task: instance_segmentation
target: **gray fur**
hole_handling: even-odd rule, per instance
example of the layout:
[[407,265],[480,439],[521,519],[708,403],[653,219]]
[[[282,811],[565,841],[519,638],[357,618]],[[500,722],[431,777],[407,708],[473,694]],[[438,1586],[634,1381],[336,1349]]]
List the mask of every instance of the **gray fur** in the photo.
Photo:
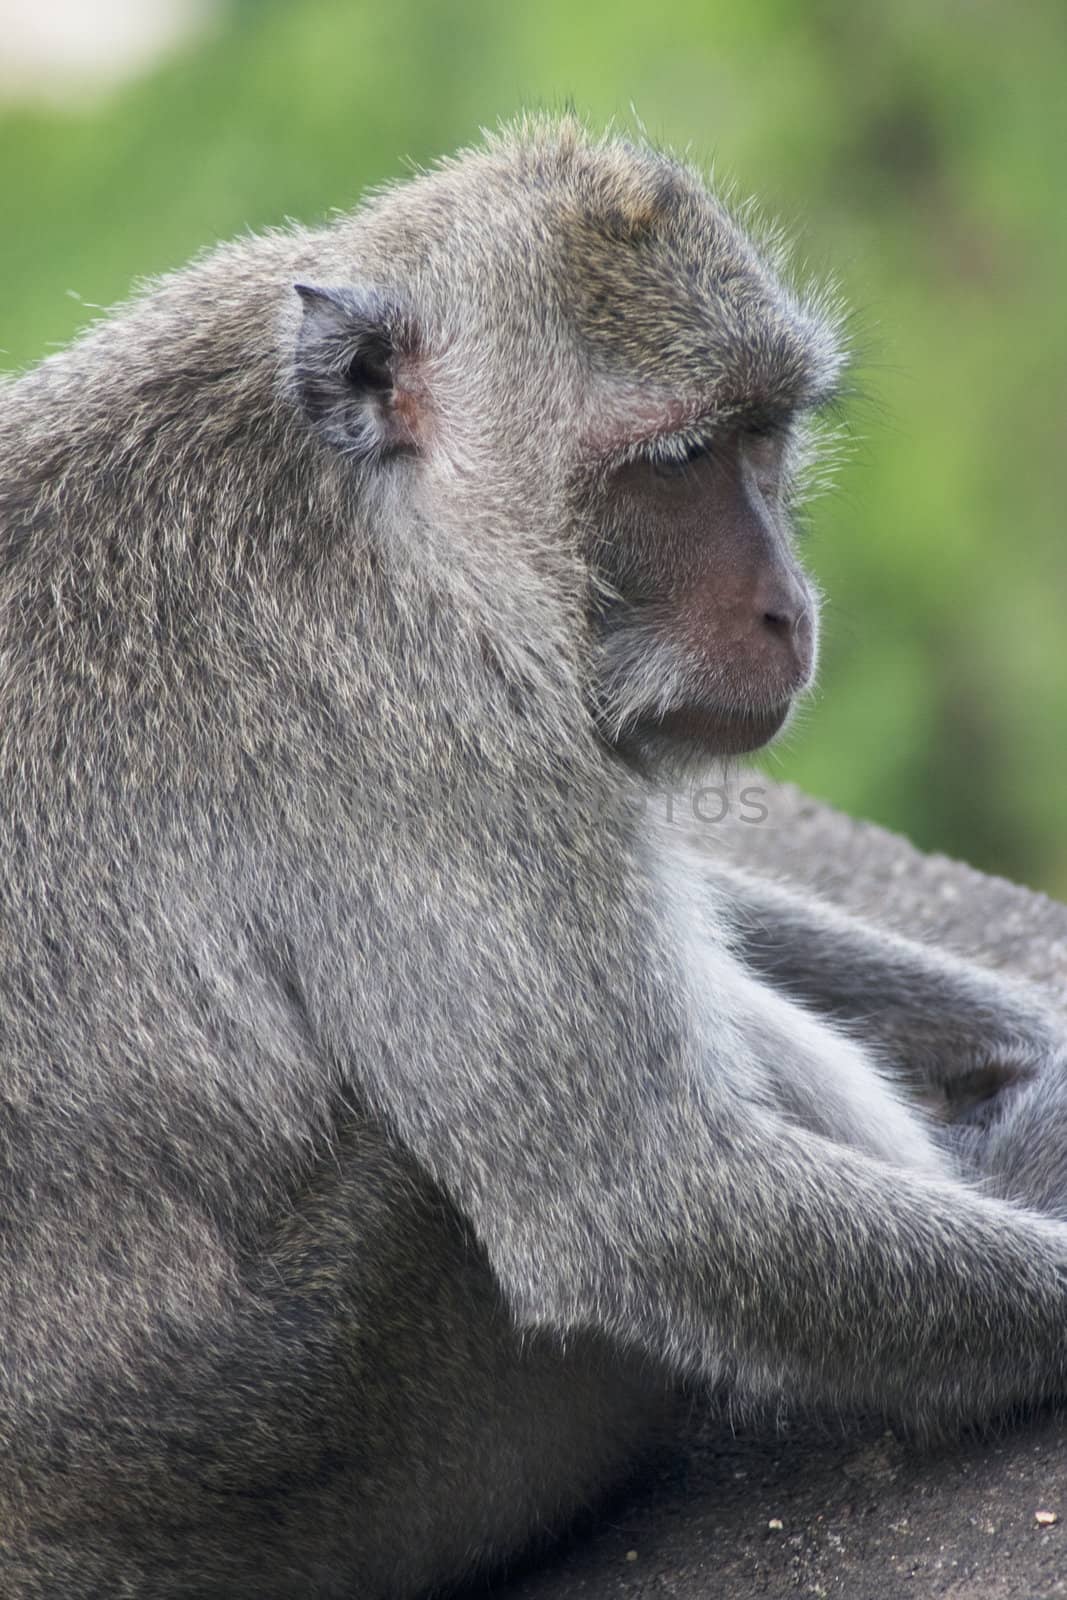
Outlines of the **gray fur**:
[[[699,392],[704,426],[819,403],[838,383],[843,358],[827,306],[796,294],[695,174],[660,154],[534,121],[377,199],[323,231],[279,233],[225,247],[165,281],[5,390],[0,435],[0,927],[4,1070],[0,1133],[0,1592],[14,1600],[409,1598],[513,1553],[625,1472],[668,1414],[677,1380],[728,1381],[742,1395],[878,1407],[920,1426],[960,1422],[1062,1392],[1067,1371],[1067,1228],[998,1196],[1063,1212],[1062,1157],[1031,1159],[1010,1132],[1038,1124],[1032,1086],[1063,1075],[1063,1034],[1026,991],[712,867],[641,817],[657,769],[619,755],[596,718],[597,614],[619,591],[596,563],[599,461],[628,450],[635,418]],[[1015,1087],[951,1149],[903,1090],[934,1093],[994,1068]],[[612,651],[607,714],[622,726],[663,692],[624,638]],[[675,660],[659,634],[668,696],[721,681]]]

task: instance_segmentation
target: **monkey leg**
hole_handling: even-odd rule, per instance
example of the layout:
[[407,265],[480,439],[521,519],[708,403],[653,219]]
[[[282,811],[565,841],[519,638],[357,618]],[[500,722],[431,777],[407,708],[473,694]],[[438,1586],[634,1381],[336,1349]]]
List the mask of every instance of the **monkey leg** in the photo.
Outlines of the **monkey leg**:
[[[364,1126],[350,1131],[292,1213],[246,1262],[228,1315],[190,1328],[180,1348],[169,1329],[140,1352],[135,1382],[116,1371],[106,1378],[106,1394],[83,1393],[79,1415],[39,1419],[22,1460],[17,1501],[1,1505],[0,1592],[11,1600],[94,1600],[102,1594],[172,1600],[406,1600],[463,1578],[565,1525],[576,1510],[630,1471],[675,1410],[672,1385],[661,1370],[590,1332],[569,1339],[517,1332],[479,1247],[441,1196],[379,1132]],[[64,1439],[62,1453],[50,1454],[51,1436]]]
[[1038,1077],[1064,1048],[1067,1035],[1038,992],[1026,985],[851,916],[808,893],[800,894],[753,874],[694,857],[704,881],[724,902],[747,964],[770,982],[847,1026],[852,1034],[876,1050],[881,1064],[944,1120],[986,1121],[1003,1090]]

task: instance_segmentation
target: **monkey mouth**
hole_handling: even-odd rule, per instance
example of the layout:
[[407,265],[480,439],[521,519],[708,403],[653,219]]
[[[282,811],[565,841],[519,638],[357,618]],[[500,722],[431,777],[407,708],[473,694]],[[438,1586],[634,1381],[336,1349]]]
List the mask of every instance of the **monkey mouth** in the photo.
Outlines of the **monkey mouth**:
[[629,731],[623,742],[645,748],[689,748],[709,756],[737,755],[753,751],[768,743],[781,730],[790,713],[792,701],[788,699],[772,707],[734,708],[696,703],[672,708],[661,713],[641,718]]
[[619,621],[601,628],[592,695],[594,715],[604,740],[621,755],[638,763],[689,763],[750,753],[769,743],[783,728],[798,697],[810,686],[812,659],[770,663],[728,658],[707,660],[670,637],[662,627],[652,626],[629,602]]

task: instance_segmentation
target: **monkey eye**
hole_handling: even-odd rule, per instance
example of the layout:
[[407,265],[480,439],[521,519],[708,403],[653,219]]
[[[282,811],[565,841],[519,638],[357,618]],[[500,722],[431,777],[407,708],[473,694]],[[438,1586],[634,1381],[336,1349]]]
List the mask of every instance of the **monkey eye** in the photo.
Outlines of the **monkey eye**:
[[369,340],[350,360],[345,369],[345,378],[356,389],[384,392],[393,387],[393,376],[390,365],[390,355],[388,347],[384,342]]
[[710,452],[710,445],[704,440],[695,440],[684,446],[677,454],[652,456],[650,463],[654,476],[666,479],[675,479],[683,476],[694,463],[707,457]]

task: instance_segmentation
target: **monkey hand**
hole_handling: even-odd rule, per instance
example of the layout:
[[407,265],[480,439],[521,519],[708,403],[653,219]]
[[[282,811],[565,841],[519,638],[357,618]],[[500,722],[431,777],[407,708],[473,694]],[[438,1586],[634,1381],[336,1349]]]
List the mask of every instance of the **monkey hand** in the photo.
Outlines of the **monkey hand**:
[[947,1098],[952,1119],[946,1130],[947,1141],[965,1176],[977,1179],[985,1189],[1004,1199],[1067,1222],[1067,1032],[1053,1015],[1039,1013],[1028,1037],[1019,1033],[1006,1039],[990,1038],[984,1045],[985,1064],[977,1064],[973,1072],[954,1081]]

